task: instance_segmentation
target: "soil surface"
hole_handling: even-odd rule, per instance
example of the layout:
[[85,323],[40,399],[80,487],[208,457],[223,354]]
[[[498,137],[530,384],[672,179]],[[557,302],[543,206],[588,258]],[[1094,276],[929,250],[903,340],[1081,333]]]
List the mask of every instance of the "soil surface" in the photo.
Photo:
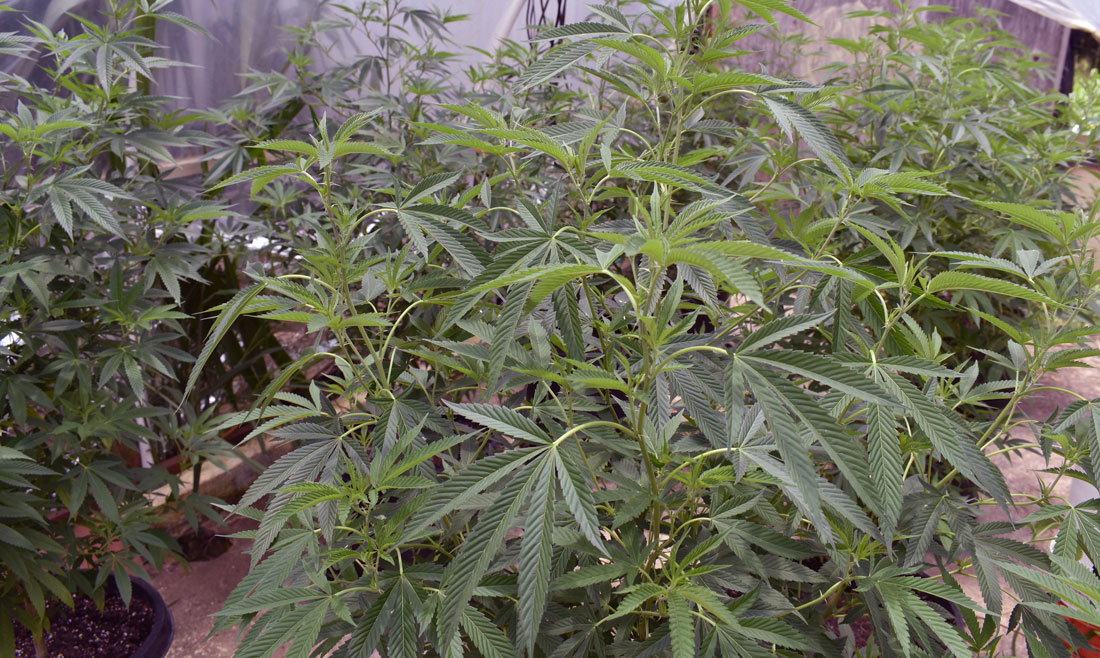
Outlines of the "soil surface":
[[185,558],[190,563],[212,560],[220,556],[230,549],[233,543],[231,539],[220,535],[218,530],[205,523],[196,531],[188,531],[177,539]]
[[[82,595],[75,598],[72,611],[61,603],[52,604],[50,610],[52,618],[49,630],[46,635],[47,658],[125,658],[132,655],[147,637],[154,623],[155,609],[136,588],[128,610],[117,592],[110,590],[105,598],[104,609],[101,613],[92,600]],[[35,651],[30,633],[17,624],[15,658],[35,658]]]

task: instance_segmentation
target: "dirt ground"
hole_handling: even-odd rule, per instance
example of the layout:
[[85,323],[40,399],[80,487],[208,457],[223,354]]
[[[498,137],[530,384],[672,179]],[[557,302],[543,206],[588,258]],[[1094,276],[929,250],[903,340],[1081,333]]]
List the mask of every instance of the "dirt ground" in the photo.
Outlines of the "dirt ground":
[[[172,612],[175,623],[175,640],[166,658],[232,658],[237,642],[237,633],[235,629],[220,632],[212,637],[208,637],[214,621],[211,615],[218,611],[228,595],[249,570],[250,558],[244,552],[251,542],[237,539],[225,553],[211,560],[192,563],[187,569],[176,563],[166,565],[154,578],[154,583]],[[238,517],[229,521],[229,528],[223,531],[227,534],[254,528],[256,523]],[[283,658],[284,650],[280,649],[271,658]]]

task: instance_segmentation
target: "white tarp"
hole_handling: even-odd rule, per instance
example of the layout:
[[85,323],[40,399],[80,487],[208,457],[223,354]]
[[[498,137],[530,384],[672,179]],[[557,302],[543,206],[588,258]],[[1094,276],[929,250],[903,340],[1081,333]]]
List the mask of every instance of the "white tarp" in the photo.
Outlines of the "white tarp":
[[1069,27],[1091,33],[1100,41],[1100,0],[1009,0],[1016,4]]

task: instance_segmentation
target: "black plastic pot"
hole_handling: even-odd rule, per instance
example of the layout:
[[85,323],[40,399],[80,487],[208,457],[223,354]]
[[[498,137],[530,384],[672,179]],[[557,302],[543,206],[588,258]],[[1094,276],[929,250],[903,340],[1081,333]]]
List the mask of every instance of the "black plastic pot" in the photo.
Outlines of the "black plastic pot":
[[154,610],[154,620],[149,634],[142,644],[128,658],[164,658],[173,642],[174,634],[174,622],[170,611],[157,590],[144,580],[131,577],[131,581],[134,592],[141,595],[150,603]]

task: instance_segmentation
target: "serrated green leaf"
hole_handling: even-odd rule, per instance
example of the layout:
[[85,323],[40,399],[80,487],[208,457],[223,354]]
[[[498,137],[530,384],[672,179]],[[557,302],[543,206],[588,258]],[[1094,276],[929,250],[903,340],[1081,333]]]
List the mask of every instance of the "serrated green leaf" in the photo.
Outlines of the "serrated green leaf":
[[547,81],[556,76],[597,49],[600,45],[590,41],[574,41],[554,48],[539,58],[515,80],[517,91],[529,88]]
[[674,590],[668,593],[667,598],[670,634],[673,658],[695,658],[694,624],[690,607],[688,601],[678,592]]
[[578,524],[583,535],[598,551],[605,552],[600,531],[592,491],[594,484],[589,482],[584,470],[581,453],[567,443],[553,451],[558,481],[566,503]]
[[304,602],[316,600],[324,596],[313,589],[303,587],[284,587],[271,591],[259,593],[234,604],[228,605],[213,616],[237,616],[274,609],[285,606],[292,606]]
[[903,468],[901,448],[893,414],[883,405],[873,404],[867,406],[867,437],[869,452],[870,475],[879,494],[880,508],[880,527],[885,537],[891,538],[896,530],[902,506],[903,476]]
[[541,31],[534,37],[530,39],[531,42],[552,41],[570,37],[615,34],[626,34],[626,31],[618,26],[595,22],[577,22]]
[[456,633],[462,617],[475,588],[503,543],[507,532],[511,528],[520,509],[526,502],[535,481],[531,473],[532,468],[525,468],[516,474],[489,508],[482,511],[474,528],[466,537],[456,555],[445,570],[441,585],[445,595],[438,616],[439,638],[448,644]]
[[1059,241],[1063,238],[1062,223],[1063,214],[1039,209],[1016,203],[998,202],[975,200],[974,203],[996,211],[1003,214],[1016,223],[1043,233]]
[[464,417],[508,435],[527,440],[535,443],[544,444],[550,443],[550,437],[533,421],[514,410],[505,406],[476,403],[452,403],[444,401],[446,405],[460,415]]
[[793,350],[770,349],[758,351],[738,357],[752,363],[765,364],[792,373],[808,377],[861,400],[868,402],[892,406],[896,404],[888,392],[868,377],[848,370],[829,355],[810,354]]
[[462,626],[479,652],[486,658],[515,658],[515,651],[507,637],[491,620],[478,610],[468,606],[463,613]]
[[550,591],[558,591],[606,583],[610,583],[626,574],[628,568],[621,564],[609,563],[611,564],[600,564],[582,567],[564,574],[555,579],[550,585]]
[[517,638],[518,644],[526,650],[526,655],[533,656],[549,592],[549,577],[551,557],[551,538],[553,523],[554,492],[552,486],[552,476],[553,464],[548,460],[542,463],[535,474],[531,500],[520,548],[518,567],[518,583],[520,596],[517,605],[518,621]]
[[763,99],[780,126],[789,137],[793,137],[793,129],[798,132],[822,162],[840,178],[844,179],[851,166],[843,147],[832,132],[816,115],[797,103],[778,96],[764,96]]
[[1057,305],[1055,301],[1041,294],[1023,286],[1007,281],[961,271],[954,270],[939,273],[929,281],[926,287],[927,293],[962,290],[973,290],[1020,298],[1036,302]]

